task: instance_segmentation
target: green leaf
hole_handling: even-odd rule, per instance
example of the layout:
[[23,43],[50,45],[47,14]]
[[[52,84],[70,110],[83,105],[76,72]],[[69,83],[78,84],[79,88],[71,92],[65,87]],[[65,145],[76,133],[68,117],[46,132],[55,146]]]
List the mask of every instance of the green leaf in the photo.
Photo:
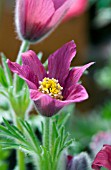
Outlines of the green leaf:
[[[25,122],[21,124],[23,125],[22,127],[23,131],[21,132],[18,128],[14,126],[9,124],[7,120],[3,119],[4,121],[5,127],[1,125],[0,126],[0,132],[1,130],[0,135],[6,138],[3,139],[7,141],[5,142],[1,142],[2,145],[4,149],[9,148],[9,149],[13,148],[17,149],[22,150],[29,153],[29,151],[31,155],[36,154],[38,154],[38,150],[37,150],[39,147],[39,145],[36,139],[34,138],[36,138],[29,124]],[[7,140],[7,138],[8,136],[10,140]]]
[[6,61],[7,60],[4,54],[2,52],[1,54],[2,59],[2,63],[4,70],[4,71],[8,85],[11,86],[12,86],[13,82],[13,81],[10,69],[9,68]]
[[0,65],[0,83],[3,87],[7,88],[8,86],[8,85],[4,71],[2,67]]
[[34,148],[37,153],[40,153],[40,148],[39,147],[40,143],[36,136],[35,135],[29,123],[20,119],[20,122],[25,131],[26,134],[27,132],[27,137],[29,142],[30,141]]
[[8,103],[4,98],[3,101],[0,101],[0,110],[8,111],[9,109],[9,104]]
[[40,61],[42,60],[43,54],[42,52],[39,52],[37,55]]
[[[17,75],[17,80],[18,78],[17,85],[17,92],[20,92],[24,86],[25,85],[25,81]],[[13,84],[14,88],[15,86],[15,81]],[[16,73],[15,72],[15,74],[16,74]]]
[[53,119],[57,121],[58,128],[59,127],[61,127],[61,123],[63,125],[65,125],[69,118],[72,113],[74,113],[74,111],[75,105],[73,104],[70,105],[63,108],[65,109],[62,109],[61,113],[53,117]]
[[47,68],[48,64],[48,60],[46,60],[43,65],[44,65],[45,68]]
[[0,95],[2,95],[6,97],[7,99],[8,97],[8,93],[6,89],[1,87],[0,88]]

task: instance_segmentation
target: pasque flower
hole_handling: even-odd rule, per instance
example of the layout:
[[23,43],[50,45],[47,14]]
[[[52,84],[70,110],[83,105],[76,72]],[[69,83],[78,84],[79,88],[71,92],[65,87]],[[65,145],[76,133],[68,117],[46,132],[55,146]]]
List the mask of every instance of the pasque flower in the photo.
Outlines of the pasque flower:
[[20,39],[24,39],[27,40],[31,42],[39,41],[48,35],[60,22],[65,15],[68,10],[72,4],[75,0],[16,0],[16,8],[15,15],[16,13],[15,20],[16,26]]
[[69,155],[67,156],[66,165],[66,169],[64,170],[89,170],[89,166],[90,162],[88,155],[85,153],[81,153],[75,156],[71,156]]
[[34,52],[30,50],[22,54],[22,59],[23,65],[21,66],[18,64],[9,60],[8,61],[8,65],[12,72],[16,73],[22,78],[26,81],[30,90],[30,96],[31,98],[34,102],[38,111],[43,115],[46,116],[51,116],[55,114],[59,111],[65,106],[71,103],[78,102],[80,102],[88,98],[88,95],[84,87],[80,84],[78,82],[84,71],[94,63],[92,62],[90,63],[80,67],[74,67],[73,69],[69,70],[71,61],[75,55],[76,53],[76,46],[74,42],[75,41],[70,41],[51,55],[49,56],[48,61],[48,73]]
[[99,151],[94,160],[92,164],[92,168],[96,170],[100,170],[102,168],[100,167],[108,168],[106,169],[111,170],[111,145],[103,145],[103,148]]

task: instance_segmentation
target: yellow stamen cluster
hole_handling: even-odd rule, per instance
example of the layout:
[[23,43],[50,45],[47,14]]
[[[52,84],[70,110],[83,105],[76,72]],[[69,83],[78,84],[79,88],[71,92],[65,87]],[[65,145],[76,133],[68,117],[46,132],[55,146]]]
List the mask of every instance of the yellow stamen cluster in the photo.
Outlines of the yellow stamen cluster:
[[40,86],[39,87],[39,91],[40,91],[45,94],[47,94],[56,99],[58,99],[62,100],[63,98],[62,94],[63,86],[62,88],[58,82],[59,81],[53,78],[52,79],[48,78],[45,77],[43,80],[44,81],[39,81]]

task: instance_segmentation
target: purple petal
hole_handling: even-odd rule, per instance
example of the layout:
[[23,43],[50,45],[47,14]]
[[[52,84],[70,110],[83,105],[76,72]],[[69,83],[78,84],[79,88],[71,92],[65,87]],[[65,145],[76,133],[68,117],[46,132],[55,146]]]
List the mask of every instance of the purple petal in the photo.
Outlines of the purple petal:
[[77,83],[76,88],[74,85],[74,88],[70,91],[68,91],[68,95],[69,94],[66,99],[66,101],[71,100],[74,102],[80,102],[86,100],[88,98],[88,94],[84,87],[82,85],[78,84]]
[[7,62],[9,67],[12,72],[18,74],[19,76],[20,77],[25,80],[29,87],[29,88],[33,89],[37,89],[37,88],[36,84],[32,81],[33,79],[32,80],[33,76],[33,75],[29,67],[27,66],[21,66],[18,64],[14,62],[11,62],[8,58]]
[[54,4],[52,0],[17,0],[16,7],[16,23],[19,34],[27,39],[34,41],[34,38],[39,39],[43,34],[44,27],[50,19],[54,13],[55,11]]
[[44,94],[40,92],[37,90],[32,90],[31,88],[30,92],[30,96],[31,98],[34,102],[36,107],[40,114],[42,114],[44,116],[49,117],[54,115],[58,113],[56,112],[58,112],[65,106],[73,102],[74,101],[65,101],[57,100],[53,98],[46,94]]
[[30,69],[35,77],[37,77],[38,81],[42,81],[44,77],[48,76],[47,75],[46,71],[44,67],[38,58],[35,52],[34,52],[30,50],[31,51],[28,51],[24,53],[22,53],[22,57],[23,67],[25,65],[29,66]]
[[58,80],[61,86],[64,86],[64,84],[69,72],[69,69],[71,61],[75,55],[76,53],[76,46],[74,42],[75,41],[69,41],[71,42],[67,43],[51,55],[50,56],[48,60],[48,64],[49,76],[50,78],[54,78]]
[[108,168],[106,169],[111,170],[111,145],[104,145],[102,149],[99,151],[94,160],[92,164],[92,168],[96,170],[100,170],[102,168],[100,167]]
[[40,114],[45,115],[43,116],[49,117],[54,115],[58,113],[63,107],[75,102],[79,102],[84,100],[88,98],[88,95],[85,89],[80,85],[78,85],[76,89],[73,91],[75,94],[72,93],[67,100],[61,101],[63,100],[57,100],[53,98],[46,94],[44,94],[40,92],[37,90],[32,90],[31,88],[30,92],[30,96],[31,98],[34,102],[36,107]]
[[71,70],[70,71],[65,83],[65,87],[63,93],[63,95],[66,99],[69,94],[69,91],[72,91],[75,87],[82,75],[86,69],[90,67],[90,66],[94,64],[94,62],[92,62],[90,63],[80,67],[76,67]]
[[66,169],[64,170],[71,170],[71,168],[74,157],[70,155],[67,155],[66,164]]
[[38,112],[44,116],[49,117],[53,115],[59,111],[59,107],[57,107],[55,103],[56,103],[56,101],[48,95],[42,93],[36,90],[30,90],[30,96],[31,98],[34,102]]
[[63,5],[67,0],[52,0],[54,4],[55,9],[57,9]]
[[49,28],[57,26],[61,21],[66,14],[67,12],[70,8],[74,2],[76,0],[53,0],[54,2],[54,3],[56,10],[53,16],[52,17],[52,18],[48,25],[49,27]]

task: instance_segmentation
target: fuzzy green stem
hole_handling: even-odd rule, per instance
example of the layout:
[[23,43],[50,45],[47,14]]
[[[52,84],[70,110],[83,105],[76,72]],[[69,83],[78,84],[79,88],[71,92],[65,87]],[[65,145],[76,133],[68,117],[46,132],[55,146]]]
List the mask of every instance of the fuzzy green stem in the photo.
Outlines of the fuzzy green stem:
[[25,40],[24,40],[21,45],[20,48],[16,61],[18,64],[21,64],[21,54],[26,51],[27,51],[30,45],[30,42],[29,42]]
[[[29,42],[24,40],[21,45],[18,55],[16,61],[18,64],[21,64],[21,54],[26,51],[27,51],[30,45],[30,43]],[[19,81],[20,78],[19,78],[17,74],[14,74],[14,92],[16,93],[17,92],[17,88]]]
[[18,170],[26,170],[25,161],[25,157],[24,153],[19,150],[17,152],[17,158],[18,166]]
[[[17,152],[17,162],[18,170],[26,170],[25,161],[25,157],[24,153],[19,150],[17,150],[16,154]],[[15,125],[21,132],[22,130],[22,129],[19,122],[18,121],[17,117],[16,117],[15,121]]]
[[45,117],[44,116],[44,120],[43,133],[43,145],[46,149],[47,148],[48,151],[50,151],[50,141],[51,143],[50,139],[51,125],[50,127],[51,123],[51,118]]
[[[50,154],[51,150],[51,138],[52,124],[52,119],[48,117],[44,117],[43,130],[43,145],[45,149],[46,147],[47,152],[49,152]],[[52,162],[53,161],[49,160],[48,155],[47,153],[47,160],[44,164],[44,169],[47,170],[52,170]]]

